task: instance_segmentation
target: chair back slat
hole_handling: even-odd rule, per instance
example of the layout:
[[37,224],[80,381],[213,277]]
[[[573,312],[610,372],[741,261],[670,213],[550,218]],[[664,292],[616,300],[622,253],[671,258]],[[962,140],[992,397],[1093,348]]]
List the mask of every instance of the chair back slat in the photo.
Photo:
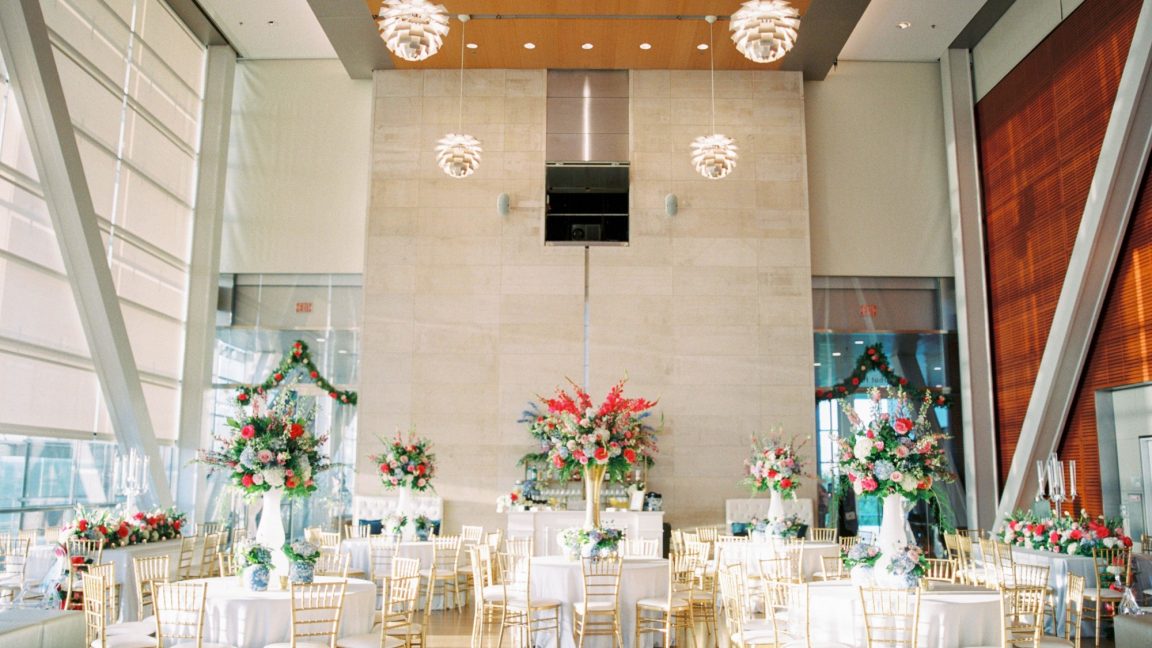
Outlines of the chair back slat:
[[199,582],[179,582],[175,583],[155,583],[154,601],[157,624],[157,645],[162,646],[181,640],[199,645],[203,638],[204,612],[207,584]]
[[920,599],[920,589],[903,589],[862,587],[860,591],[865,627],[866,641],[868,648],[917,648]]

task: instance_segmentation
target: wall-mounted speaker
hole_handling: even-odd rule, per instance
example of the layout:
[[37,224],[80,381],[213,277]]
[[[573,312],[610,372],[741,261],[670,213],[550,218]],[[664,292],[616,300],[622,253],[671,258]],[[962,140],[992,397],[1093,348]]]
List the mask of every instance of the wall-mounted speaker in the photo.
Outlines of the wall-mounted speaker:
[[497,207],[498,213],[502,216],[507,216],[510,212],[510,196],[506,193],[500,193],[497,199]]
[[600,241],[602,238],[601,226],[597,224],[572,224],[570,231],[570,240],[574,242],[585,241]]
[[667,216],[675,216],[678,212],[678,200],[676,194],[668,193],[665,198],[665,205]]

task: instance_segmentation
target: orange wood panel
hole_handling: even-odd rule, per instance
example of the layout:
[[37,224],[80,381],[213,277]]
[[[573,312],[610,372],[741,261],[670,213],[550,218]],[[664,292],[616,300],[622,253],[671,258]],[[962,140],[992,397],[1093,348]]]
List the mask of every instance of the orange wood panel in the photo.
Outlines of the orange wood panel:
[[[977,104],[977,114],[985,210],[985,229],[996,406],[1001,476],[1005,477],[1013,455],[1045,345],[1140,6],[1139,0],[1088,0]],[[1074,413],[1062,437],[1060,458],[1077,460],[1083,507],[1096,513],[1102,509],[1094,401],[1096,389],[1147,380],[1150,357],[1139,348],[1151,322],[1136,306],[1152,298],[1152,288],[1144,288],[1136,277],[1152,274],[1152,200],[1133,225],[1077,395]],[[1147,231],[1147,243],[1137,233]]]
[[[460,24],[454,16],[462,13],[477,16],[465,26],[465,40],[479,47],[466,50],[465,67],[472,68],[549,69],[709,69],[709,53],[696,48],[709,40],[709,25],[697,17],[708,14],[726,16],[739,8],[739,3],[731,0],[645,0],[634,2],[622,0],[592,0],[577,2],[561,0],[460,0],[443,4],[452,17],[449,34],[439,52],[425,61],[411,62],[392,57],[397,69],[450,69],[460,65]],[[730,40],[728,22],[723,19],[714,25],[716,70],[776,70],[782,63],[756,64],[741,55]],[[691,19],[623,19],[610,16],[691,16]],[[577,18],[490,18],[496,16],[581,16]],[[803,15],[811,0],[794,0],[791,4]],[[366,0],[375,14],[381,3]],[[639,45],[646,42],[653,46],[648,50],[640,50]],[[528,41],[537,47],[529,51],[522,46]],[[583,43],[593,43],[591,51],[580,48]],[[797,39],[804,37],[803,19]]]

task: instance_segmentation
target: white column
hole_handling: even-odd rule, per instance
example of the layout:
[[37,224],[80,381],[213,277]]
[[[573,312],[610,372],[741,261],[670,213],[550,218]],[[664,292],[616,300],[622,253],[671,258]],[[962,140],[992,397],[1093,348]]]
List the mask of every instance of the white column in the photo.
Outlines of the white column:
[[5,59],[22,116],[67,273],[94,364],[121,450],[134,447],[150,458],[150,489],[146,499],[168,507],[171,497],[120,306],[104,252],[97,219],[39,0],[6,0],[0,3],[0,53]]
[[201,495],[206,467],[190,463],[195,457],[198,449],[207,446],[211,439],[207,425],[209,411],[213,363],[223,208],[236,58],[235,52],[228,46],[208,46],[202,125],[199,146],[200,153],[197,180],[185,341],[178,446],[179,473],[177,479],[176,498],[179,509],[190,512],[195,522],[202,521],[207,498]]

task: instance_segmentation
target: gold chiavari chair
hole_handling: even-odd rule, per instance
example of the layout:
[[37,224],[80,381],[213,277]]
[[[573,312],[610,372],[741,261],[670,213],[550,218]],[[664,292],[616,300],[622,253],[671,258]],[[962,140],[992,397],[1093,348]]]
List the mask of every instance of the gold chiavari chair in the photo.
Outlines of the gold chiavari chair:
[[1141,553],[1152,553],[1152,535],[1146,534],[1141,534],[1140,541]]
[[957,534],[956,539],[958,544],[959,572],[960,581],[967,584],[981,586],[985,584],[985,572],[982,563],[973,559],[973,547],[971,538],[963,534]]
[[80,574],[77,590],[85,592],[82,605],[85,622],[85,645],[94,648],[154,648],[157,644],[155,638],[145,635],[122,634],[113,636],[108,633],[109,605],[108,584],[105,578],[94,573],[85,572]]
[[155,597],[156,623],[157,632],[156,645],[161,646],[176,644],[190,648],[198,648],[210,646],[214,648],[232,648],[219,643],[204,643],[204,613],[207,585],[203,583],[177,582],[175,583],[156,583]]
[[867,648],[917,648],[919,619],[920,589],[888,588],[875,588],[865,587],[859,589],[863,611]]
[[347,582],[343,580],[335,582],[303,584],[290,583],[291,615],[291,641],[271,644],[264,648],[298,648],[304,646],[334,646],[337,639]]
[[480,543],[484,538],[484,527],[473,525],[462,525],[460,534],[462,546],[470,546]]
[[384,607],[382,607],[384,582],[386,578],[394,580],[414,576],[420,578],[420,561],[416,558],[406,558],[395,556],[390,564],[391,572],[381,572],[376,579],[378,603],[382,604],[378,609],[374,623],[381,623]]
[[493,553],[499,552],[501,547],[501,543],[503,540],[503,530],[498,529],[493,532],[489,532],[485,534],[485,544],[487,544]]
[[621,542],[621,553],[626,557],[641,557],[658,558],[660,541],[655,538],[638,538],[626,539]]
[[218,531],[204,535],[204,542],[201,548],[200,558],[198,564],[198,578],[210,578],[216,575],[216,570],[218,567],[217,555],[221,549],[224,533]]
[[758,560],[759,579],[791,582],[803,582],[803,577],[795,554],[783,553],[770,558],[762,558]]
[[721,565],[718,575],[721,604],[726,631],[727,644],[725,648],[742,648],[760,645],[779,646],[780,640],[775,625],[775,615],[769,615],[769,621],[755,619],[754,608],[749,604],[742,564]]
[[360,538],[365,538],[370,536],[371,526],[364,524],[350,523],[345,525],[345,538],[349,539]]
[[839,536],[838,541],[842,551],[847,552],[859,542],[858,536]]
[[227,577],[236,576],[238,573],[236,563],[232,556],[227,553],[217,554],[219,574],[223,577]]
[[992,545],[994,553],[996,566],[997,582],[1011,582],[1015,571],[1015,562],[1011,545],[1007,543],[997,540],[993,540]]
[[205,522],[198,525],[197,533],[205,536],[216,533],[222,530],[223,524],[219,522]]
[[[433,561],[430,568],[422,572],[428,583],[428,587],[434,591],[439,590],[442,595],[442,610],[451,607],[461,610],[460,595],[461,589],[458,574],[458,567],[460,548],[460,536],[445,536],[433,538]],[[450,591],[452,598],[448,599]]]
[[668,596],[639,599],[636,604],[635,617],[635,634],[633,646],[641,646],[641,636],[653,634],[663,636],[663,646],[671,646],[680,630],[686,631],[685,639],[690,641],[678,645],[695,645],[693,607],[690,603],[696,587],[696,567],[694,558],[690,553],[671,554],[668,561],[669,569]]
[[25,571],[29,550],[30,540],[14,536],[0,539],[0,582],[0,597],[9,597],[14,603],[24,591]]
[[304,530],[304,539],[311,544],[318,546],[321,544],[321,537],[320,535],[323,530],[322,527],[317,526],[315,527],[306,527]]
[[197,536],[182,536],[177,566],[177,577],[181,580],[185,580],[197,577],[195,570],[195,551],[197,543]]
[[[370,557],[370,578],[377,583],[381,583],[383,578],[392,576],[392,569],[393,561],[397,556],[399,549],[399,538],[381,535],[372,537],[369,543]],[[378,595],[383,593],[378,591]]]
[[[171,581],[171,557],[167,554],[133,557],[133,571],[137,605],[136,615],[139,620],[145,622],[154,619],[154,601],[155,583]],[[148,608],[152,608],[151,613]]]
[[834,543],[838,542],[838,532],[837,528],[824,528],[814,527],[809,529],[808,534],[808,539],[813,542],[828,543]]
[[339,638],[334,645],[338,648],[398,648],[402,646],[424,646],[419,632],[413,629],[414,619],[418,609],[419,587],[420,578],[417,573],[406,577],[384,576],[380,584],[383,594],[380,608],[377,612],[379,630],[367,633]]
[[1045,600],[1047,600],[1047,587],[1023,586],[1004,586],[1000,588],[1002,626],[1001,624],[1001,646],[1008,648],[1033,648],[1039,641],[1043,633]]
[[338,551],[341,540],[340,532],[336,531],[331,532],[321,531],[319,534],[319,538],[318,547],[322,550]]
[[104,606],[108,616],[106,620],[105,634],[109,637],[114,637],[122,635],[137,636],[144,636],[152,634],[155,630],[155,620],[116,622],[121,617],[119,584],[115,580],[115,565],[111,562],[89,565],[87,573],[97,576],[101,579],[105,587],[105,592],[92,592],[84,591],[84,596],[102,596]]
[[469,558],[473,573],[474,616],[471,637],[471,648],[482,648],[486,629],[498,621],[503,613],[503,588],[498,584],[496,576],[496,567],[493,563],[492,549],[485,544],[477,544],[469,549]]
[[[411,585],[412,581],[403,581],[415,588],[411,591],[411,600],[406,621],[401,618],[399,609],[392,612],[398,617],[390,623],[393,627],[384,632],[390,637],[389,642],[396,638],[402,640],[405,648],[426,648],[432,608],[434,601],[434,589],[430,587],[426,589],[421,610],[419,604],[419,585],[421,578],[418,559],[396,558],[393,564],[394,572],[392,577],[395,582],[400,582],[399,579],[415,579],[415,586]],[[419,612],[419,620],[416,619]]]
[[674,529],[671,531],[670,542],[670,551],[673,553],[683,553],[685,549],[684,542],[684,532],[679,529]]
[[1046,564],[1037,564],[1015,563],[1013,565],[1012,577],[1007,584],[1014,586],[1032,586],[1047,587],[1049,582],[1050,565]]
[[505,552],[510,554],[522,556],[531,556],[533,552],[533,537],[510,537],[505,540]]
[[980,567],[981,573],[979,579],[981,583],[989,587],[997,587],[1000,582],[998,570],[999,565],[997,559],[995,546],[993,540],[986,538],[979,538],[979,560],[975,563]]
[[1093,621],[1095,629],[1095,645],[1100,646],[1102,619],[1113,618],[1122,596],[1122,592],[1111,588],[1114,582],[1126,587],[1130,579],[1131,552],[1128,548],[1122,547],[1105,548],[1101,547],[1093,550],[1095,587],[1086,588],[1085,594],[1084,619]]
[[582,565],[583,600],[573,603],[573,636],[578,648],[583,648],[585,637],[599,635],[613,637],[613,641],[623,646],[624,642],[621,631],[619,600],[620,581],[623,563],[621,557],[582,558]]
[[821,569],[814,574],[817,578],[824,581],[835,580],[842,580],[848,578],[848,573],[844,568],[843,562],[841,556],[821,556]]
[[330,576],[344,579],[348,578],[348,572],[350,561],[350,555],[337,552],[327,551],[322,550],[315,564],[315,575],[320,576]]
[[1065,594],[1064,621],[1063,636],[1043,635],[1035,648],[1080,648],[1081,642],[1082,623],[1086,578],[1075,574],[1069,574]]
[[503,588],[504,611],[497,643],[498,647],[502,645],[503,636],[506,631],[513,633],[513,646],[535,646],[534,637],[539,633],[551,632],[555,634],[555,645],[560,645],[560,625],[561,601],[553,599],[542,599],[533,597],[531,591],[531,555],[521,555],[510,553],[499,554],[501,584]]
[[82,594],[82,582],[81,575],[89,569],[90,565],[99,564],[101,560],[105,542],[103,538],[95,540],[76,538],[70,538],[67,542],[67,588],[64,609],[71,610],[83,609],[81,600]]
[[956,574],[955,563],[950,559],[945,559],[927,558],[927,568],[922,578],[928,581],[951,583],[956,583]]

